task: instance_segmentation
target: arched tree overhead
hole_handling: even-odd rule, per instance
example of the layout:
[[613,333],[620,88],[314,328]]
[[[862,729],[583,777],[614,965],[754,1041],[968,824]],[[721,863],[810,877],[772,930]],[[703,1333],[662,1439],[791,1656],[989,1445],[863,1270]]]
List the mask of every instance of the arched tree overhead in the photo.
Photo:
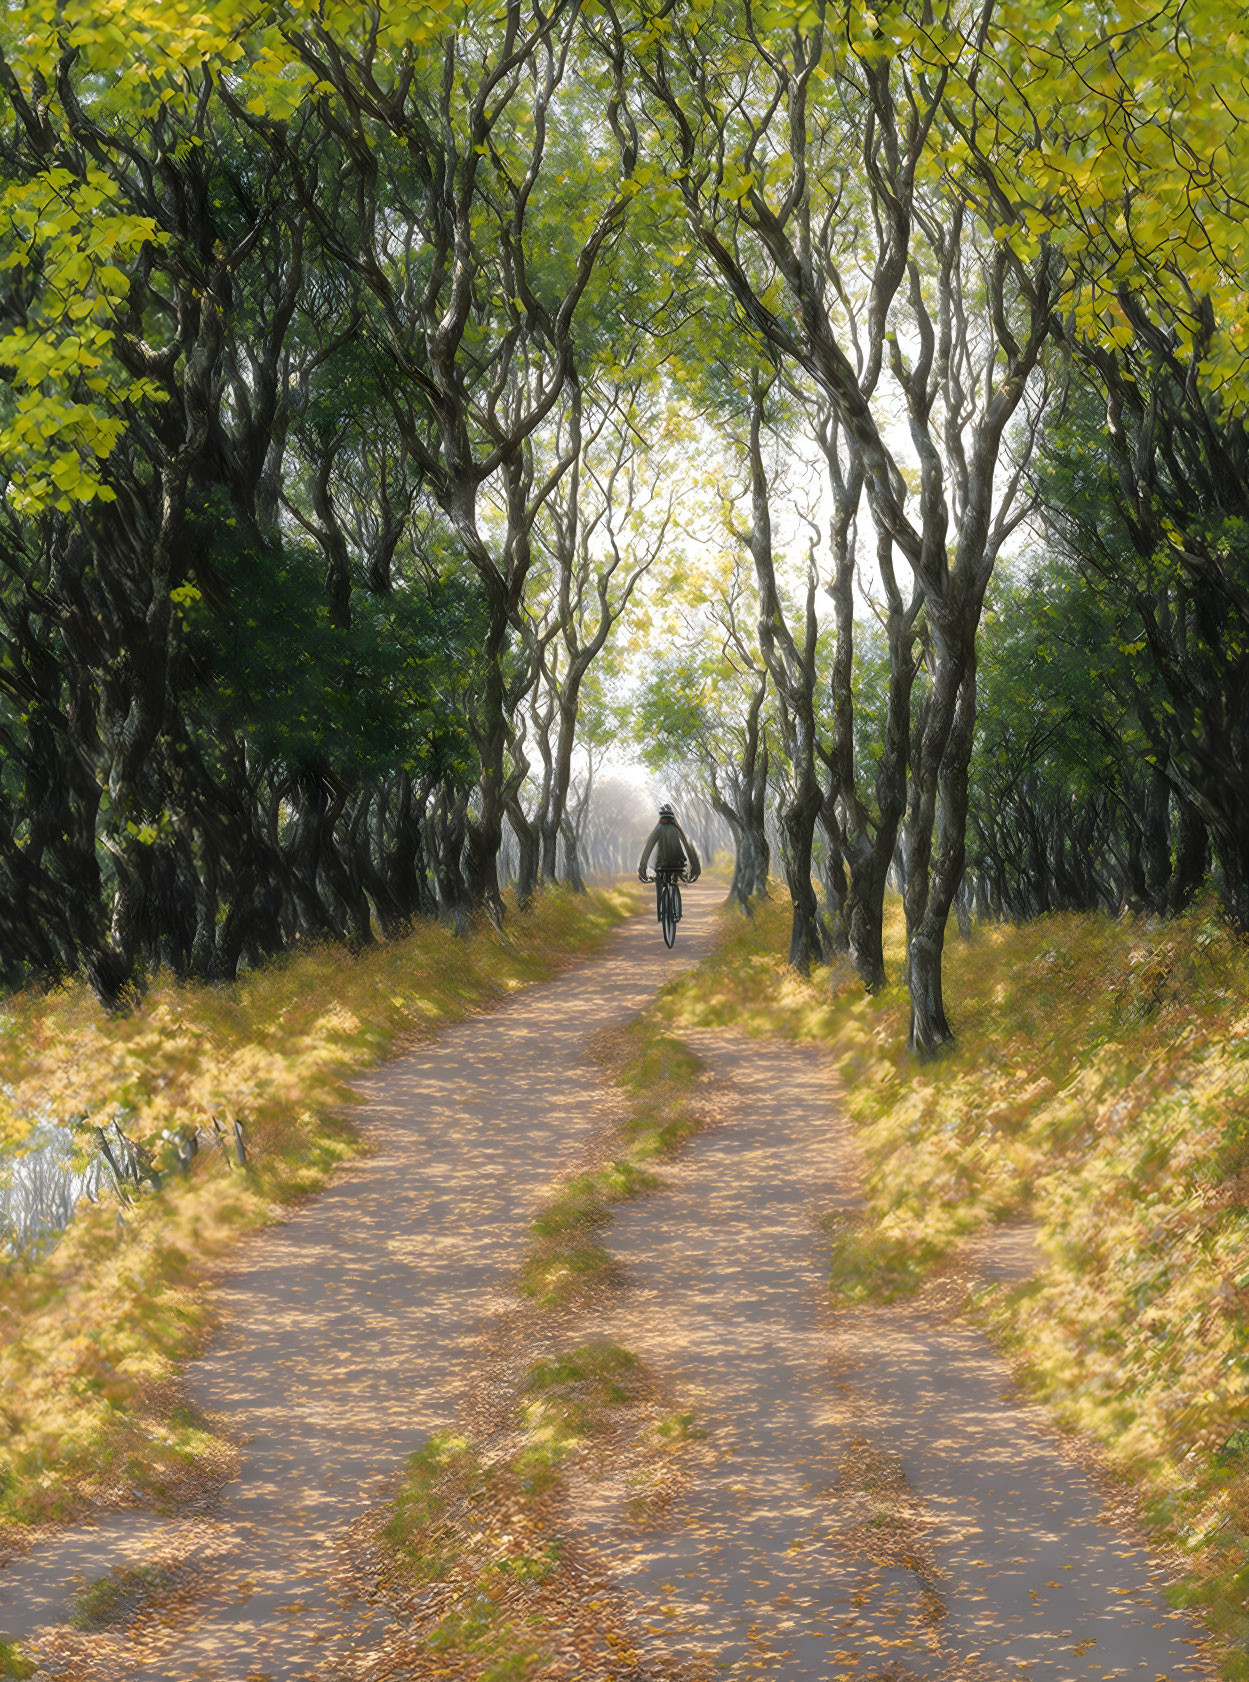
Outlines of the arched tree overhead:
[[[1237,715],[1219,699],[1243,680],[1240,421],[1245,379],[1241,40],[1235,5],[1034,9],[1028,0],[993,0],[967,35],[957,14],[918,5],[728,0],[578,6],[434,0],[332,10],[134,3],[105,27],[87,0],[10,9],[0,18],[0,92],[12,116],[3,136],[0,446],[5,483],[0,829],[6,953],[45,974],[83,963],[109,998],[148,960],[228,973],[239,925],[284,942],[318,926],[361,940],[405,903],[499,908],[495,865],[506,781],[508,694],[523,692],[518,632],[540,523],[566,491],[575,456],[546,446],[574,372],[585,392],[640,333],[662,336],[654,360],[709,415],[707,309],[730,392],[761,359],[807,407],[813,449],[825,448],[837,518],[824,578],[844,594],[857,519],[873,529],[881,576],[911,576],[894,594],[885,752],[864,763],[859,631],[841,611],[819,818],[845,860],[869,951],[879,870],[902,797],[914,1045],[932,1050],[948,1032],[940,992],[940,940],[961,864],[980,608],[993,559],[1018,510],[1004,444],[1024,413],[1046,332],[1078,356],[1110,410],[1109,452],[1130,565],[1118,580],[1168,698],[1152,744],[1159,772],[1216,837],[1225,881],[1245,882]],[[221,706],[230,662],[211,655],[212,626],[244,625],[252,579],[258,604],[295,590],[320,693],[317,755],[295,716],[281,741]],[[421,590],[417,532],[432,510],[456,554],[438,586],[485,608],[476,687],[442,706],[425,638],[448,604]],[[284,696],[310,675],[277,633]],[[385,695],[358,726],[346,694]],[[418,752],[395,746],[411,720]]]
[[[1245,336],[1232,324],[1244,274],[1238,237],[1245,171],[1237,95],[1222,103],[1206,97],[1224,44],[1244,50],[1233,8],[1213,7],[1210,21],[1178,5],[1037,17],[1027,4],[991,4],[971,24],[928,7],[743,3],[735,7],[608,6],[614,50],[634,62],[633,104],[654,126],[648,157],[683,208],[686,226],[753,337],[818,393],[844,450],[843,493],[861,491],[882,546],[882,573],[897,550],[910,564],[917,594],[897,609],[900,626],[922,607],[925,657],[914,694],[921,718],[911,736],[904,836],[913,1045],[931,1051],[947,1036],[940,990],[941,933],[962,870],[968,764],[975,710],[975,632],[994,557],[1024,512],[1021,475],[1035,441],[1041,387],[1001,475],[1008,422],[1017,426],[1048,335],[1065,332],[1095,364],[1113,363],[1133,337],[1168,336],[1188,369],[1237,404],[1244,394]],[[919,506],[907,502],[905,460],[881,430],[892,405],[907,415]],[[844,820],[857,818],[853,772],[839,753],[831,766],[843,785],[832,804]],[[897,637],[896,685],[909,686],[910,634]],[[897,792],[887,789],[874,838],[887,836]],[[888,855],[886,847],[859,847],[863,874]],[[1112,394],[1112,413],[1129,407],[1130,374]],[[909,756],[899,728],[895,769]]]
[[1038,19],[1024,0],[993,8],[995,53],[986,56],[972,119],[961,124],[950,160],[965,189],[997,223],[996,234],[1020,261],[1052,237],[1069,268],[1068,305],[1054,320],[1054,333],[1078,368],[1066,421],[1047,434],[1047,468],[1037,481],[1049,531],[1102,594],[1123,642],[1138,647],[1134,708],[1157,778],[1170,784],[1194,849],[1193,818],[1207,825],[1220,864],[1227,910],[1239,927],[1249,927],[1249,852],[1246,717],[1236,700],[1249,680],[1245,659],[1249,561],[1241,534],[1247,511],[1244,416],[1249,397],[1249,332],[1244,313],[1246,258],[1243,233],[1249,200],[1247,44],[1242,10],[1227,0],[1143,7],[1125,0],[1094,12],[1063,10]]
[[[575,374],[574,323],[596,263],[621,224],[627,205],[619,157],[607,152],[606,188],[589,154],[574,163],[569,134],[592,94],[570,72],[577,31],[577,7],[557,4],[547,15],[512,4],[497,23],[484,11],[424,50],[399,36],[387,42],[366,21],[347,33],[308,19],[285,36],[300,64],[317,79],[322,143],[315,155],[302,147],[299,132],[235,101],[235,115],[276,151],[316,234],[321,258],[349,276],[363,331],[385,345],[395,373],[387,394],[403,444],[480,577],[490,610],[479,745],[482,763],[479,811],[469,824],[469,878],[473,900],[501,917],[496,865],[504,812],[506,713],[502,658],[532,560],[533,529],[540,510],[577,459],[578,442],[541,467],[525,449]],[[482,487],[497,478],[506,518],[501,536],[491,542],[478,515]]]
[[[7,14],[0,81],[14,113],[5,214],[18,260],[8,266],[6,365],[16,399],[3,414],[14,659],[2,724],[12,743],[1,854],[16,919],[7,949],[45,973],[86,961],[103,997],[124,993],[137,964],[163,954],[228,974],[238,924],[285,940],[305,928],[368,938],[374,911],[385,925],[426,894],[408,875],[419,833],[445,910],[494,905],[504,650],[528,563],[532,518],[569,464],[553,461],[527,486],[519,449],[559,398],[572,365],[572,323],[596,257],[620,221],[619,157],[605,183],[567,122],[547,128],[553,104],[564,95],[577,11],[423,6],[340,13],[333,25],[275,11],[263,20],[224,4],[211,15],[137,6],[104,31],[86,9],[67,8],[57,27]],[[489,611],[468,721],[475,737],[476,789],[414,784],[408,753],[381,783],[338,762],[332,732],[301,736],[293,718],[268,772],[243,714],[215,710],[222,739],[208,754],[189,747],[180,683],[202,718],[207,687],[227,677],[204,653],[205,626],[249,625],[247,567],[257,569],[257,606],[297,575],[309,634],[270,645],[294,666],[325,644],[324,679],[360,701],[372,730],[389,711],[367,703],[370,690],[395,688],[365,644],[423,601],[408,579],[394,595],[414,496],[433,499],[473,567]],[[492,476],[505,488],[497,548],[473,536],[475,491]],[[323,556],[322,591],[288,539],[280,528],[306,530]],[[463,757],[439,748],[429,755],[454,782]],[[30,612],[56,570],[56,608]],[[190,666],[182,655],[189,618],[202,640]],[[32,731],[30,699],[38,693],[46,710]],[[82,596],[80,613],[63,612],[69,589]],[[319,76],[323,52],[343,80]]]
[[[22,769],[21,813],[3,845],[15,898],[34,889],[56,952],[36,943],[23,954],[39,969],[82,963],[104,999],[123,994],[139,960],[169,935],[175,949],[193,948],[212,964],[202,866],[236,831],[240,793],[201,773],[176,696],[184,610],[201,593],[195,577],[208,529],[199,516],[224,498],[230,517],[255,526],[268,448],[284,399],[281,365],[301,282],[302,225],[270,160],[253,158],[213,98],[198,46],[151,14],[130,20],[139,34],[150,24],[154,62],[146,68],[136,35],[96,30],[83,10],[55,21],[7,12],[1,82],[13,119],[5,133],[3,408],[5,610],[16,711],[9,748]],[[237,855],[228,866],[246,880],[255,863]],[[32,702],[42,716],[29,730]]]

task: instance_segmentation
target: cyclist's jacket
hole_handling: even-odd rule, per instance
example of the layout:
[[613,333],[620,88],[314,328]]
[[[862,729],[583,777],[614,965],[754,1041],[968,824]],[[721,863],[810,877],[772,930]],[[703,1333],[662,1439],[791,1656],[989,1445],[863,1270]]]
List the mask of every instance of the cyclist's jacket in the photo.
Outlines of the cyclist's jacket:
[[655,851],[655,868],[678,870],[684,866],[688,855],[690,878],[694,879],[701,873],[701,866],[696,850],[675,820],[660,820],[648,838],[639,862],[639,873],[645,874],[652,851]]

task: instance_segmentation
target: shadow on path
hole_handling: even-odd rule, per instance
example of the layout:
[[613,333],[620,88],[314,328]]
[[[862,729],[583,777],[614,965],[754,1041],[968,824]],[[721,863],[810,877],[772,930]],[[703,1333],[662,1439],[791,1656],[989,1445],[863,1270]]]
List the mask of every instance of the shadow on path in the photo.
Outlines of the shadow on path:
[[[991,1682],[1211,1676],[1195,1625],[1165,1606],[1162,1575],[1142,1548],[1103,1522],[1098,1491],[1024,1403],[985,1338],[926,1304],[834,1312],[819,1215],[856,1202],[860,1157],[820,1049],[703,1032],[684,1035],[709,1066],[717,1121],[665,1167],[667,1191],[617,1208],[605,1238],[629,1281],[586,1333],[613,1338],[643,1358],[710,1430],[693,1477],[658,1523],[645,1528],[590,1490],[576,1508],[576,1526],[625,1594],[651,1677],[678,1663],[707,1678],[770,1675],[784,1682]],[[368,1077],[360,1120],[378,1150],[285,1224],[249,1240],[220,1296],[229,1331],[188,1374],[192,1394],[242,1446],[241,1468],[207,1518],[176,1523],[129,1513],[64,1535],[0,1572],[0,1628],[31,1638],[52,1674],[142,1682],[333,1682],[336,1653],[366,1666],[385,1629],[381,1605],[337,1602],[333,1588],[346,1528],[386,1491],[402,1458],[457,1415],[486,1324],[506,1305],[531,1216],[553,1184],[581,1161],[602,1122],[602,1097],[583,1055],[586,1035],[637,1012],[665,977],[709,950],[714,889],[690,895],[676,952],[666,952],[651,915],[630,923],[598,960],[458,1026]],[[80,1635],[57,1626],[72,1588],[118,1563],[180,1564],[151,1614],[125,1629]],[[1005,1234],[982,1261],[985,1272],[1028,1268],[1027,1235]]]
[[[597,958],[440,1034],[358,1082],[366,1100],[355,1119],[377,1148],[289,1220],[246,1241],[216,1298],[228,1329],[186,1375],[191,1395],[242,1448],[242,1465],[206,1518],[175,1524],[147,1514],[122,1514],[64,1532],[0,1570],[0,1633],[28,1641],[50,1671],[150,1682],[284,1682],[330,1675],[327,1656],[343,1641],[359,1652],[384,1613],[366,1605],[339,1606],[329,1587],[337,1538],[388,1487],[400,1462],[454,1414],[474,1342],[522,1257],[529,1218],[599,1125],[594,1074],[582,1056],[587,1035],[636,1014],[666,978],[707,954],[719,888],[688,891],[677,946],[667,951],[651,912],[628,923]],[[110,1569],[156,1562],[180,1566],[170,1595],[134,1628],[86,1635],[62,1627],[72,1593]]]
[[[702,1662],[709,1677],[767,1674],[793,1682],[909,1676],[960,1682],[1027,1677],[1033,1682],[1210,1676],[1193,1621],[1165,1606],[1162,1575],[1144,1551],[1101,1521],[1102,1498],[1033,1411],[1014,1394],[1008,1372],[983,1335],[919,1307],[833,1313],[828,1300],[828,1248],[815,1223],[822,1212],[856,1202],[858,1149],[838,1107],[827,1061],[817,1047],[752,1041],[726,1033],[684,1032],[717,1081],[726,1124],[695,1139],[669,1171],[666,1195],[620,1208],[606,1240],[634,1287],[604,1330],[651,1363],[710,1425],[709,1466],[661,1530],[645,1535],[587,1513],[586,1524],[634,1600],[643,1628],[675,1658]],[[1007,1234],[1005,1271],[1015,1270],[1028,1245]]]

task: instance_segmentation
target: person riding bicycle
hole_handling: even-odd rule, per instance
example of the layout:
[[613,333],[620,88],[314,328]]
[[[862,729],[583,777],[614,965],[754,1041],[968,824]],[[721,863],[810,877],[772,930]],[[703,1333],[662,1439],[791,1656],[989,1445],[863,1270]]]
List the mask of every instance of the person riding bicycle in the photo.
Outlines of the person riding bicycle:
[[690,883],[696,881],[701,872],[701,865],[696,849],[676,821],[673,807],[666,802],[659,807],[659,821],[645,843],[638,868],[639,880],[647,881],[647,867],[651,854],[655,852],[655,878],[657,886],[657,918],[659,915],[659,887],[665,876],[675,878],[688,862]]

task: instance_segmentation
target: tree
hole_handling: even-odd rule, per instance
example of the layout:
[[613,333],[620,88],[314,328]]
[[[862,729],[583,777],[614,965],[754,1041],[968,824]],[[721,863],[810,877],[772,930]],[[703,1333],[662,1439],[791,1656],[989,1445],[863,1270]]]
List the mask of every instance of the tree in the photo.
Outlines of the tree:
[[[602,736],[583,706],[642,567],[663,551],[692,573],[664,494],[633,528],[664,467],[654,443],[679,411],[687,455],[729,434],[731,500],[748,480],[752,515],[740,532],[762,609],[758,643],[741,624],[747,590],[698,609],[732,675],[682,672],[735,698],[710,793],[737,820],[739,898],[759,883],[764,789],[780,796],[799,965],[844,941],[868,986],[880,982],[883,876],[901,841],[914,1049],[932,1052],[950,1037],[940,982],[944,927],[963,883],[969,815],[977,880],[1015,908],[1084,897],[1178,905],[1202,871],[1207,833],[1231,916],[1249,920],[1247,832],[1245,442],[1243,35],[1231,0],[1037,12],[1029,0],[991,0],[972,21],[905,0],[552,1],[388,0],[357,9],[132,4],[115,15],[72,1],[11,7],[0,20],[0,490],[0,909],[6,981],[85,968],[104,1000],[124,1001],[150,964],[219,977],[315,932],[361,944],[418,912],[501,914],[497,861],[506,813],[547,878],[592,820],[572,768]],[[1032,497],[1042,496],[1064,562],[1037,586],[1057,614],[1076,699],[1062,707],[1031,597],[1003,591],[987,647],[979,629],[997,558]],[[832,519],[793,600],[778,449],[824,466]],[[1021,735],[990,717],[973,760],[980,674]],[[1032,464],[1041,408],[1065,381],[1069,399]],[[1036,675],[1041,724],[1019,698],[1008,661]],[[822,925],[810,871],[821,851],[830,911]],[[873,627],[854,578],[874,555]],[[1079,686],[1081,659],[1106,687],[1100,703]],[[819,620],[821,581],[833,597],[833,638]],[[1117,656],[1093,657],[1111,627]]]
[[[1051,250],[1043,238],[1033,258],[1019,260],[942,174],[939,159],[953,120],[947,112],[956,91],[972,88],[982,37],[945,34],[950,61],[933,74],[913,33],[889,35],[876,15],[819,6],[758,9],[745,1],[716,13],[717,47],[708,51],[708,18],[642,8],[633,22],[614,12],[616,30],[631,43],[639,101],[657,130],[656,148],[707,264],[772,359],[818,388],[836,419],[879,539],[906,558],[923,602],[929,661],[910,745],[906,825],[908,958],[912,1049],[932,1053],[951,1038],[940,985],[945,921],[963,873],[963,833],[975,698],[975,637],[985,590],[998,552],[1017,521],[1017,475],[1000,492],[995,471],[1008,425],[1020,409],[1058,301]],[[886,436],[879,402],[886,368],[905,409],[919,473],[918,525],[908,512],[906,479]],[[867,248],[863,283],[850,280],[849,263]],[[766,530],[755,520],[758,553],[766,550]],[[803,787],[802,808],[819,806]],[[797,962],[811,946],[797,941]]]
[[[672,473],[685,432],[671,408],[665,412],[655,403],[651,380],[608,380],[592,391],[588,428],[579,386],[573,385],[567,419],[578,453],[569,470],[547,500],[536,527],[539,618],[531,604],[521,624],[544,703],[534,709],[535,741],[544,766],[532,826],[519,805],[519,785],[508,811],[519,838],[533,828],[544,880],[555,880],[558,840],[563,833],[582,685],[638,587],[669,544],[675,508],[681,497]],[[522,904],[531,886],[522,874]],[[522,859],[533,843],[522,839]]]
[[987,610],[988,630],[980,672],[984,709],[973,759],[969,849],[981,911],[1023,917],[1056,910],[1144,908],[1157,913],[1182,909],[1204,879],[1207,851],[1204,827],[1192,806],[1170,788],[1150,750],[1134,704],[1142,683],[1141,654],[1124,641],[1106,604],[1061,557],[1038,561],[1026,576],[996,580]]
[[[561,3],[527,23],[519,4],[511,3],[499,25],[472,17],[428,51],[401,49],[374,26],[344,38],[321,22],[306,21],[285,36],[301,65],[317,79],[325,143],[315,156],[297,143],[293,130],[232,100],[234,115],[276,151],[318,240],[321,255],[348,279],[367,334],[383,348],[393,373],[387,394],[405,450],[454,531],[485,592],[490,614],[477,731],[482,770],[477,814],[470,820],[468,874],[473,901],[502,917],[496,864],[505,806],[506,703],[502,661],[532,560],[534,522],[578,456],[575,438],[540,477],[526,445],[548,419],[574,375],[573,324],[596,263],[618,229],[629,202],[617,179],[603,193],[596,173],[582,165],[575,215],[565,174],[552,181],[567,156],[566,130],[549,146],[551,120],[574,95],[564,88],[576,36],[576,6]],[[501,536],[491,543],[479,517],[479,494],[494,479],[504,515]]]
[[[1027,261],[1041,238],[1054,240],[1068,269],[1067,306],[1053,323],[1076,366],[1071,419],[1050,434],[1049,465],[1041,484],[1051,533],[1106,592],[1108,606],[1127,608],[1120,639],[1149,652],[1134,702],[1160,780],[1210,828],[1232,921],[1248,927],[1244,710],[1227,700],[1243,690],[1246,603],[1244,407],[1249,394],[1249,332],[1244,319],[1244,215],[1249,196],[1244,16],[1222,0],[1195,9],[1172,0],[1151,9],[1123,1],[1099,13],[1052,14],[1039,29],[1026,3],[997,9],[1002,31],[950,160],[965,192],[990,216],[1016,260]],[[1107,469],[1095,489],[1071,458],[1073,447],[1088,450]],[[1095,387],[1105,426],[1093,421],[1087,386]]]
[[[829,587],[835,614],[835,649],[829,681],[831,724],[817,750],[829,774],[821,821],[826,835],[827,867],[833,923],[867,991],[876,991],[886,980],[883,945],[884,895],[906,801],[912,698],[917,671],[922,593],[916,581],[907,600],[899,586],[890,536],[878,532],[876,558],[883,600],[870,603],[884,631],[884,660],[863,659],[864,637],[856,623],[854,587],[863,468],[853,451],[843,451],[841,424],[825,403],[817,411],[816,435],[826,462],[833,503],[830,528],[831,572]],[[863,786],[870,766],[871,793]]]
[[812,542],[808,560],[805,594],[800,605],[786,612],[778,582],[773,540],[772,487],[764,456],[763,427],[766,386],[758,379],[752,382],[747,450],[751,503],[751,528],[738,534],[753,559],[759,599],[758,640],[762,661],[778,696],[781,740],[791,769],[780,819],[784,836],[784,866],[793,908],[789,961],[802,974],[827,955],[827,933],[820,918],[812,883],[813,835],[823,802],[818,780],[815,691],[818,626],[815,607],[818,578]]
[[1217,859],[1227,914],[1240,929],[1249,928],[1249,718],[1239,698],[1249,691],[1249,448],[1243,422],[1202,391],[1198,364],[1183,368],[1143,336],[1138,345],[1094,356],[1095,379],[1111,395],[1106,428],[1086,386],[1074,383],[1065,414],[1049,428],[1038,486],[1047,530],[1098,604],[1100,617],[1115,645],[1134,653],[1118,674],[1117,690],[1136,721],[1136,733],[1160,783],[1163,807],[1167,791],[1207,829]]
[[[80,6],[9,13],[0,25],[0,92],[8,103],[0,417],[4,480],[0,654],[0,877],[9,979],[85,966],[104,1000],[123,1001],[149,962],[217,977],[311,932],[362,942],[435,905],[463,927],[474,903],[498,910],[496,870],[509,699],[524,670],[518,617],[536,517],[574,459],[556,455],[532,480],[532,444],[570,388],[574,326],[594,267],[624,215],[618,158],[602,180],[558,111],[595,97],[577,53],[576,9],[390,4],[317,21],[279,9],[261,17],[227,3],[207,14],[137,5],[109,23]],[[496,487],[501,518],[478,520],[482,486]]]
[[[152,936],[188,863],[190,813],[178,834],[161,826],[190,760],[182,723],[170,701],[186,603],[195,597],[194,513],[221,487],[240,517],[249,519],[278,401],[277,371],[298,288],[300,236],[270,169],[244,160],[199,74],[164,91],[136,74],[124,123],[117,122],[105,69],[136,62],[128,32],[95,34],[82,18],[59,35],[44,21],[19,40],[7,40],[0,82],[15,117],[3,149],[8,178],[5,295],[4,559],[11,583],[5,614],[15,668],[35,677],[48,724],[12,744],[26,764],[26,790],[61,833],[21,837],[20,876],[39,875],[44,897],[68,893],[57,948],[83,964],[103,999],[120,999],[131,985],[141,945]],[[232,408],[225,396],[238,345],[231,328],[262,295],[268,303],[266,333],[255,341],[250,404]],[[157,59],[180,41],[157,28]]]

